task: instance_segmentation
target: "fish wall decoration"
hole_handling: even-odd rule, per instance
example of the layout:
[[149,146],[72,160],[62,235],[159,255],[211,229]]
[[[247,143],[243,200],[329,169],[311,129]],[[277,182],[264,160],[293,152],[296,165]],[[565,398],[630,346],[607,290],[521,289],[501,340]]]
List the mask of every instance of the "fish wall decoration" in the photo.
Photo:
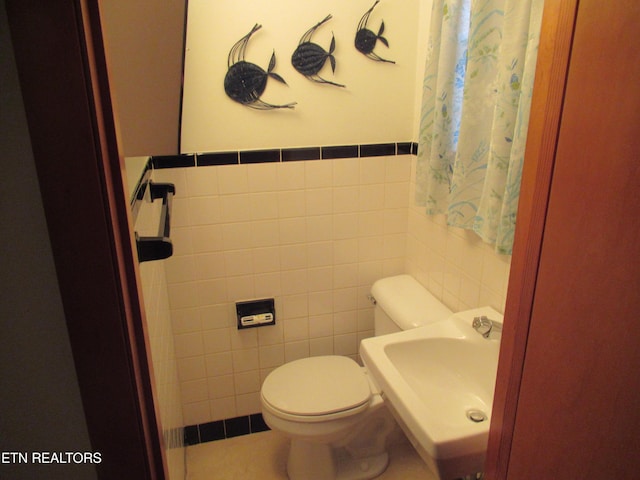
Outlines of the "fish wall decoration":
[[382,36],[385,28],[384,21],[382,21],[377,34],[366,28],[369,17],[380,0],[376,0],[372,7],[364,14],[360,20],[358,25],[354,43],[357,50],[369,58],[377,61],[395,64],[394,61],[382,58],[373,51],[379,39],[386,47],[390,47],[388,41]]
[[328,59],[330,62],[332,70],[335,74],[336,62],[333,52],[335,51],[335,38],[332,33],[332,38],[328,52],[317,44],[311,42],[311,38],[317,29],[332,18],[331,13],[321,21],[307,31],[301,38],[298,46],[292,55],[291,62],[294,68],[300,73],[311,80],[320,83],[328,84],[340,87],[346,86],[324,79],[318,75]]
[[245,61],[245,53],[250,37],[263,26],[256,24],[250,32],[233,45],[228,56],[228,69],[224,81],[224,88],[227,95],[233,100],[248,107],[259,110],[268,110],[284,108],[294,108],[295,102],[279,105],[270,104],[262,100],[261,96],[265,90],[268,78],[272,78],[286,85],[285,79],[273,71],[276,64],[275,50],[272,54],[267,71],[255,64]]

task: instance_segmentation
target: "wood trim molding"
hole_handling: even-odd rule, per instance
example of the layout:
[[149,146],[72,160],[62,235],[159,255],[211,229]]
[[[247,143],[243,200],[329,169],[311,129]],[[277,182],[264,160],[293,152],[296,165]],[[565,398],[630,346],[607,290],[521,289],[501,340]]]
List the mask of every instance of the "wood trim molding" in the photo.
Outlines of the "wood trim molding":
[[6,6],[41,193],[89,435],[93,450],[101,452],[102,463],[95,465],[100,478],[162,479],[166,478],[158,425],[154,411],[148,361],[144,349],[145,337],[127,209],[120,170],[116,133],[110,100],[99,27],[97,0],[6,0]]
[[508,478],[508,467],[529,330],[548,203],[558,138],[578,0],[546,0],[544,9],[530,120],[518,211],[518,216],[507,297],[503,332],[485,469],[486,479],[491,480],[503,480]]
[[132,358],[132,372],[135,378],[136,391],[140,407],[140,416],[147,460],[150,467],[151,478],[158,479],[167,477],[166,468],[165,449],[162,444],[164,438],[160,421],[160,413],[155,401],[153,366],[150,356],[151,349],[147,332],[143,298],[134,238],[125,179],[126,172],[123,155],[119,147],[115,109],[112,101],[101,21],[100,0],[80,0],[86,45],[86,53],[95,107],[94,117],[98,124],[104,180],[110,212],[110,218],[119,277],[129,341]]

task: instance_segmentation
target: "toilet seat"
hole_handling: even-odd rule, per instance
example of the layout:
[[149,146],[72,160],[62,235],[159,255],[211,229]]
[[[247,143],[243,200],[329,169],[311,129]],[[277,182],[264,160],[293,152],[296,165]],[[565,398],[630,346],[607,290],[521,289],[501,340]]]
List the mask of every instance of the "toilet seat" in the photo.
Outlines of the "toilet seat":
[[372,393],[368,379],[361,367],[350,358],[341,356],[322,356],[300,359],[280,366],[268,375],[263,384],[261,393],[264,406],[274,415],[283,419],[311,423],[347,417],[368,409]]

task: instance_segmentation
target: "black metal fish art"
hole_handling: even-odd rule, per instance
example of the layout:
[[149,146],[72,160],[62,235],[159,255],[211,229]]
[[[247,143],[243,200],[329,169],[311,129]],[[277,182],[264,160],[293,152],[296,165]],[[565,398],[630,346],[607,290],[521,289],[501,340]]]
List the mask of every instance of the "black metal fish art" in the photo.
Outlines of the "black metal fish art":
[[270,77],[286,85],[285,80],[279,75],[273,72],[276,62],[275,51],[272,55],[266,73],[260,66],[245,61],[245,53],[248,42],[252,35],[263,26],[256,24],[250,32],[233,45],[228,56],[228,70],[224,80],[224,88],[227,95],[233,100],[248,107],[260,110],[269,110],[283,108],[294,108],[295,102],[282,105],[275,105],[265,102],[260,98],[265,90],[268,78]]
[[335,51],[335,38],[332,33],[332,38],[328,52],[317,44],[311,42],[311,37],[319,27],[331,19],[333,15],[329,14],[321,21],[307,31],[301,38],[298,46],[294,52],[291,59],[292,64],[297,71],[306,77],[316,82],[321,83],[328,84],[340,87],[346,86],[322,78],[318,74],[325,64],[327,59],[329,59],[332,70],[335,74],[336,62],[333,52]]
[[369,17],[373,10],[380,1],[376,0],[374,4],[362,17],[359,22],[355,38],[355,46],[357,50],[366,56],[376,61],[391,63],[395,64],[395,61],[385,59],[380,57],[373,51],[379,39],[385,46],[389,47],[388,41],[382,36],[385,26],[383,20],[380,26],[378,33],[376,34],[372,31],[366,28]]

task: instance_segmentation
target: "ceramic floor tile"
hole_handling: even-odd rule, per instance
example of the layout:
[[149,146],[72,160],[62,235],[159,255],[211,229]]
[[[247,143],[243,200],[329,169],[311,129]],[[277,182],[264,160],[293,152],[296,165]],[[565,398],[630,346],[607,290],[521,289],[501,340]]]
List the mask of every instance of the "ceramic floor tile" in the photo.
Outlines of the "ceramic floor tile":
[[[288,451],[288,442],[284,437],[272,431],[258,433],[187,447],[187,480],[287,480],[286,471],[286,462]],[[390,463],[386,471],[377,478],[381,480],[435,480],[435,476],[431,473],[404,436],[395,434],[389,448]]]

